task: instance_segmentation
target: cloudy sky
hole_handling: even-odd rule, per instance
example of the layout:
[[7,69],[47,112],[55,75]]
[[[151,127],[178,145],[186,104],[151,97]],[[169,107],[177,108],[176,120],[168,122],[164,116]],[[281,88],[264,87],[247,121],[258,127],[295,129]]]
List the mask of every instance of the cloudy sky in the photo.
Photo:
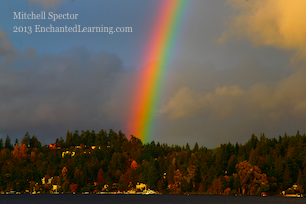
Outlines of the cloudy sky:
[[[229,142],[246,142],[254,132],[258,137],[263,131],[267,137],[278,137],[286,132],[291,135],[297,131],[306,132],[306,66],[305,62],[306,56],[306,2],[299,0],[219,0],[188,0],[187,6],[184,10],[184,18],[180,25],[177,41],[171,57],[171,62],[161,100],[155,116],[154,140],[163,143],[185,145],[187,142],[192,145],[196,142],[210,148]],[[4,139],[8,133],[12,140],[21,139],[27,131],[32,135],[36,135],[43,144],[54,142],[56,138],[66,137],[66,131],[111,129],[125,132],[134,86],[148,40],[161,0],[11,0],[0,2],[0,136]],[[20,27],[51,26],[73,26],[78,23],[83,26],[132,27],[133,33],[36,33],[14,32],[14,26]],[[13,12],[32,13],[44,12],[79,14],[76,20],[22,20],[14,19]]]

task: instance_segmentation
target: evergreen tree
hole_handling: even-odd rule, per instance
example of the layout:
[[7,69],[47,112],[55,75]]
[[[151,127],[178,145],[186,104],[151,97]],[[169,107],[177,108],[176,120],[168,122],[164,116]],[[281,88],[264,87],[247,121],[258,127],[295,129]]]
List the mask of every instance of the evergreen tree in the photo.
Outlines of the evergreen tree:
[[69,132],[69,130],[67,130],[66,139],[65,144],[67,148],[68,146],[68,148],[72,146],[72,133]]
[[12,150],[13,150],[13,145],[12,147],[11,141],[9,135],[6,136],[5,144],[5,148]]
[[79,131],[77,130],[76,129],[71,139],[71,146],[79,146],[81,143],[81,138],[79,134]]
[[152,189],[156,189],[157,187],[157,183],[159,178],[158,177],[158,172],[156,166],[156,162],[153,160],[151,160],[150,164],[149,162],[148,173],[148,180],[147,182],[148,188]]
[[2,137],[1,139],[0,137],[0,151],[4,148],[3,141]]
[[41,148],[41,144],[36,137],[36,136],[33,135],[30,141],[30,147],[32,147]]
[[28,132],[27,131],[23,138],[21,144],[25,144],[28,148],[30,145],[30,140],[31,140],[30,136]]
[[64,147],[65,142],[63,138],[61,136],[59,140],[58,138],[56,141],[56,146],[59,147]]
[[16,138],[14,146],[17,146],[15,145],[20,143],[18,143],[18,139]]
[[283,188],[286,189],[287,189],[292,186],[292,181],[290,173],[291,175],[291,173],[288,167],[289,166],[286,166],[283,177]]
[[199,150],[198,143],[196,141],[194,148],[193,147],[193,152],[197,152]]
[[186,148],[185,148],[187,151],[190,150],[190,146],[188,142],[186,145]]
[[249,158],[249,162],[252,166],[253,165],[257,164],[257,158],[258,158],[254,149],[252,147]]
[[304,178],[302,177],[304,177],[302,172],[300,169],[299,171],[297,179],[297,182],[296,182],[298,186],[303,188],[304,182]]
[[254,133],[253,133],[250,140],[248,142],[250,146],[250,148],[251,148],[255,149],[257,145],[258,141],[258,139],[255,135]]

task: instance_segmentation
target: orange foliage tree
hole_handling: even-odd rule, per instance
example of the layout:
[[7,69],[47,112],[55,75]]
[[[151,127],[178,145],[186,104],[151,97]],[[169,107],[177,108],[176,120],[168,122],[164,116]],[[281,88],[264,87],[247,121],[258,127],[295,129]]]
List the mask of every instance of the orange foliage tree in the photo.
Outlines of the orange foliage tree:
[[216,178],[218,179],[214,179],[212,185],[213,189],[213,193],[217,194],[221,194],[222,190],[223,184],[220,178]]
[[136,170],[137,168],[137,163],[134,159],[133,162],[131,164],[131,169],[132,169]]
[[97,177],[97,181],[98,185],[103,186],[105,182],[104,175],[104,173],[102,169],[99,169]]
[[240,182],[242,189],[242,194],[245,194],[245,192],[252,195],[255,194],[256,191],[258,187],[260,187],[261,184],[268,186],[268,183],[266,174],[262,173],[261,172],[261,171],[256,165],[252,166],[249,162],[245,161],[238,163],[236,166],[237,171],[239,176]]
[[70,185],[70,189],[72,193],[76,193],[78,188],[78,185],[73,183],[71,184]]
[[178,168],[174,173],[174,183],[169,185],[168,187],[170,191],[174,192],[175,193],[181,193],[181,188],[182,174]]

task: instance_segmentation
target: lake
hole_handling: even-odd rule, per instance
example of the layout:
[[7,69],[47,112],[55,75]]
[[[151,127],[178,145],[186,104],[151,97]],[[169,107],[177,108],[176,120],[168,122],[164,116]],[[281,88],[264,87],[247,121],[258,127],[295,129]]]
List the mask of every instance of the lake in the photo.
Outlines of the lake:
[[258,204],[288,204],[292,203],[293,204],[306,203],[306,198],[295,198],[273,197],[245,196],[229,196],[207,195],[93,195],[95,194],[87,195],[78,194],[74,195],[70,194],[57,195],[47,194],[34,195],[24,194],[19,195],[0,195],[0,203],[18,204],[29,203],[37,204],[41,203],[46,204],[88,204],[102,203],[109,204],[119,204],[123,203],[138,204],[224,204]]

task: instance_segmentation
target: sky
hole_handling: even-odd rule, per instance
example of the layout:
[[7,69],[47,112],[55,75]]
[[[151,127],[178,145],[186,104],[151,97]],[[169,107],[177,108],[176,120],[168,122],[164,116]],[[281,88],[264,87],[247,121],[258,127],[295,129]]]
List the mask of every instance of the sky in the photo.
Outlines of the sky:
[[[306,19],[306,2],[298,0],[219,0],[188,0],[180,26],[176,34],[177,39],[173,48],[160,102],[160,106],[156,108],[154,132],[153,137],[155,142],[184,145],[188,142],[192,147],[197,141],[199,145],[213,148],[223,143],[246,143],[253,133],[259,137],[262,132],[268,137],[278,137],[286,132],[290,135],[305,132],[306,106],[306,26],[303,19]],[[142,59],[151,34],[161,0],[11,0],[0,2],[0,137],[4,139],[8,134],[13,142],[17,138],[21,141],[26,132],[36,136],[43,144],[54,143],[56,138],[63,137],[65,140],[67,130],[71,131],[111,129],[125,133],[133,100],[131,100],[139,72],[143,67]],[[132,32],[120,33],[44,33],[34,32],[35,25],[50,26],[72,26],[76,24],[88,27],[93,26],[116,27],[132,27]],[[37,14],[43,12],[61,14],[78,14],[77,19],[61,20],[35,19],[14,19],[14,12],[32,13]],[[14,27],[33,27],[33,33],[14,32]]]

